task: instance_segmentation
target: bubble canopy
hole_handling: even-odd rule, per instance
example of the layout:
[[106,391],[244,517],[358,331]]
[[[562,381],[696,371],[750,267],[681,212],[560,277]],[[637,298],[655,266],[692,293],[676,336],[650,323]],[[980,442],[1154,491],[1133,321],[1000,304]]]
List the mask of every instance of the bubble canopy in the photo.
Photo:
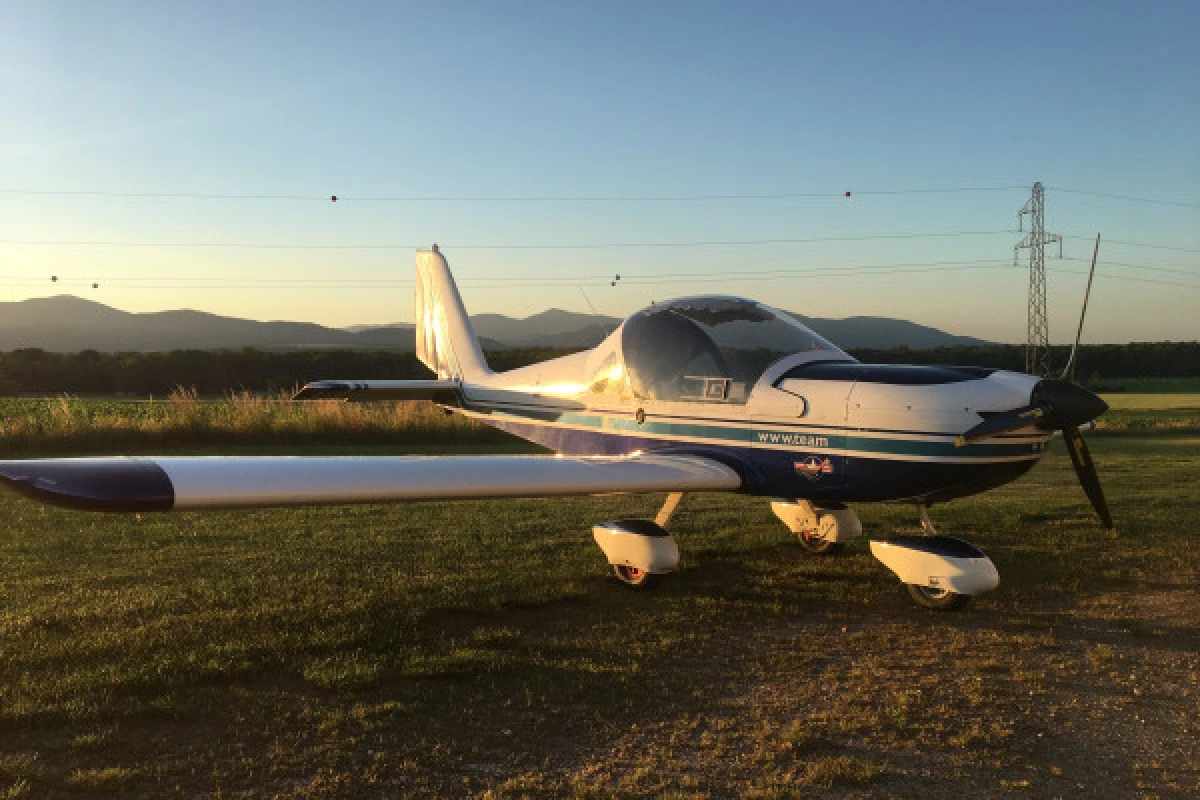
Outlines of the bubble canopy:
[[773,362],[791,354],[818,351],[832,358],[851,360],[848,355],[785,313],[751,300],[724,296],[699,296],[678,299],[644,308],[627,319],[622,327],[621,348],[630,390],[637,398],[670,401],[745,403],[753,386]]

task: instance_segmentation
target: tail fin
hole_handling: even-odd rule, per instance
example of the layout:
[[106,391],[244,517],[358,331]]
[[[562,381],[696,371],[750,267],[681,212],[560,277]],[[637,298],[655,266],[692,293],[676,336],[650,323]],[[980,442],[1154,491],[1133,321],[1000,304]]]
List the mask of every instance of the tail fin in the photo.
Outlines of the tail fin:
[[416,256],[415,324],[417,357],[441,379],[472,380],[491,373],[445,259],[435,245],[428,251],[418,251]]

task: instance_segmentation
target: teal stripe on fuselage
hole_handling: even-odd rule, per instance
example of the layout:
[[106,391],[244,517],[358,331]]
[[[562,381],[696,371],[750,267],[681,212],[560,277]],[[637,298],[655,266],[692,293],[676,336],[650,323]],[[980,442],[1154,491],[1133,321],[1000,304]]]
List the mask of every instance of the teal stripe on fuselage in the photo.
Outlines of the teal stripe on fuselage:
[[552,409],[530,409],[528,414],[516,409],[501,410],[480,405],[472,409],[496,417],[551,426],[572,426],[623,435],[684,437],[691,439],[717,440],[744,445],[812,451],[828,450],[881,455],[972,458],[1036,457],[1044,451],[1044,442],[984,443],[956,446],[953,441],[937,440],[931,437],[947,435],[914,433],[907,436],[926,438],[888,438],[872,436],[866,431],[850,434],[798,427],[780,430],[778,422],[759,425],[720,425],[697,422],[677,422],[648,419],[640,424],[630,417],[576,412],[557,412]]

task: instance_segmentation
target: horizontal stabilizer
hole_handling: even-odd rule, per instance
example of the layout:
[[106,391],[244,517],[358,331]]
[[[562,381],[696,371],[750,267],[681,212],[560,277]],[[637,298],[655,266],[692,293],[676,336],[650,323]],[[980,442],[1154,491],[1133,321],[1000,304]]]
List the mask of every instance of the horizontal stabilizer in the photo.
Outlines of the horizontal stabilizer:
[[354,401],[415,400],[431,400],[435,402],[451,404],[457,403],[460,397],[460,386],[455,380],[326,380],[308,383],[292,398],[298,400],[329,399],[346,399]]
[[615,493],[735,490],[743,485],[738,473],[723,464],[702,457],[681,455],[642,455],[622,457],[500,456],[414,457],[410,456],[290,457],[118,457],[0,461],[0,481],[24,494],[50,504],[92,511],[153,511],[482,498],[559,496]]

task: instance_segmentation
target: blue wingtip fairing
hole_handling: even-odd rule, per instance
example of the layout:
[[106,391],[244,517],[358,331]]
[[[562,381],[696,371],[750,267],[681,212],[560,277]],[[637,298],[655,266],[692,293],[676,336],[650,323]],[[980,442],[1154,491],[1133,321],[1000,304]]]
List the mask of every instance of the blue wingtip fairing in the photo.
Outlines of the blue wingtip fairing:
[[163,469],[150,460],[133,458],[115,459],[64,458],[0,462],[0,480],[15,490],[41,502],[78,510],[121,512],[166,511],[173,507],[175,498],[173,485]]

